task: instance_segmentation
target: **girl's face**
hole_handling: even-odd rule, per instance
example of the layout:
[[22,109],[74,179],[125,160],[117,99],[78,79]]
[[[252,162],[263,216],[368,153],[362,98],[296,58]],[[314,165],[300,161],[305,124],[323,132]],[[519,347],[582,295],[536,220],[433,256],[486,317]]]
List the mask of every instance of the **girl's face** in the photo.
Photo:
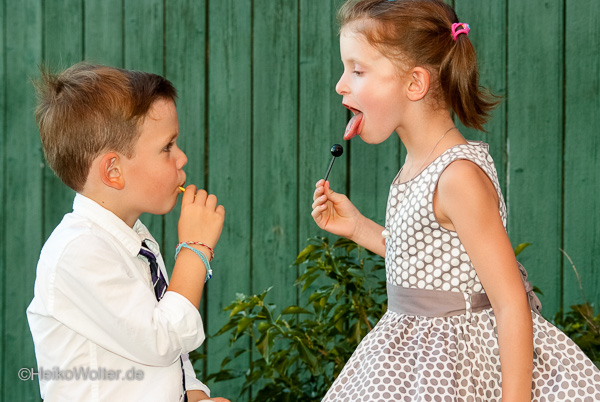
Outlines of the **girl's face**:
[[340,38],[341,57],[344,67],[344,71],[336,86],[336,92],[343,96],[343,104],[356,115],[362,113],[362,119],[356,131],[366,143],[376,144],[385,141],[401,124],[402,110],[407,100],[404,91],[406,84],[397,67],[386,57],[366,41],[362,35],[354,32],[351,24],[342,28]]

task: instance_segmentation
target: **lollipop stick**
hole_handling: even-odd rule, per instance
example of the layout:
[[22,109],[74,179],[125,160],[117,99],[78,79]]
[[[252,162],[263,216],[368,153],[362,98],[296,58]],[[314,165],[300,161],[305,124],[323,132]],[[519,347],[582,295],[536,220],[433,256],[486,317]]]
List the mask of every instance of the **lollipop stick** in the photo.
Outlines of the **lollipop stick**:
[[336,158],[337,157],[333,156],[326,173],[324,181],[325,180],[326,182],[329,175],[333,165]]

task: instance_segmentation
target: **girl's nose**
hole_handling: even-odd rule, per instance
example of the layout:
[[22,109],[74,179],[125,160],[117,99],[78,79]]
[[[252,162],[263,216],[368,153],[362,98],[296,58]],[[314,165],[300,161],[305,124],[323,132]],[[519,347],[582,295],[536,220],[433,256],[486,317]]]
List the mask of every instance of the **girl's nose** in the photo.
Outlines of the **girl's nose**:
[[348,87],[345,82],[345,74],[342,74],[335,87],[336,91],[339,95],[344,95],[349,93],[349,91]]

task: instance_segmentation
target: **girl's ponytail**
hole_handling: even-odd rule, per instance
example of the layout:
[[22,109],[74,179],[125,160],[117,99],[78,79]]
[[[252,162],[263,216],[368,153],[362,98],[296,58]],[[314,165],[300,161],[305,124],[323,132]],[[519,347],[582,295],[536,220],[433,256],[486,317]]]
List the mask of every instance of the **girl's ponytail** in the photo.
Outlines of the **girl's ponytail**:
[[491,110],[499,103],[490,92],[479,85],[479,75],[475,50],[467,35],[460,34],[455,36],[448,52],[439,66],[439,73],[440,87],[449,105],[465,126],[484,131],[483,126],[488,120]]

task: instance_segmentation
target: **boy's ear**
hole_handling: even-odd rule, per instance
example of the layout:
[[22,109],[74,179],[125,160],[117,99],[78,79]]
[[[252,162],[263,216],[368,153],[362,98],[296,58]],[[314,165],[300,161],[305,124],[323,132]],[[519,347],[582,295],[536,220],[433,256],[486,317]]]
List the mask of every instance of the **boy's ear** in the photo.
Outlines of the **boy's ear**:
[[409,82],[407,90],[407,94],[408,98],[412,101],[418,101],[424,98],[428,92],[430,87],[430,76],[429,71],[422,67],[415,67],[410,73]]
[[125,182],[120,165],[120,157],[117,153],[111,152],[106,154],[101,158],[99,166],[100,172],[100,177],[102,181],[106,186],[119,190],[123,189],[125,185]]

